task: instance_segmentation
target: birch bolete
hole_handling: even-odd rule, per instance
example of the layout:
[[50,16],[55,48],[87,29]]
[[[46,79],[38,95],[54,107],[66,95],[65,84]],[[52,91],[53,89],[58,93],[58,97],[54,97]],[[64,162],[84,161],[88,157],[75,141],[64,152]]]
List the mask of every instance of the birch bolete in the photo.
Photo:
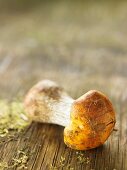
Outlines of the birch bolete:
[[31,88],[25,98],[24,104],[26,112],[29,118],[34,121],[48,123],[57,124],[65,127],[64,132],[64,140],[65,144],[73,149],[80,150],[86,150],[98,147],[104,143],[110,135],[113,130],[115,123],[115,112],[111,102],[105,95],[100,92],[96,90],[91,90],[82,96],[75,100],[70,97],[61,87],[54,82],[49,80],[43,80]]

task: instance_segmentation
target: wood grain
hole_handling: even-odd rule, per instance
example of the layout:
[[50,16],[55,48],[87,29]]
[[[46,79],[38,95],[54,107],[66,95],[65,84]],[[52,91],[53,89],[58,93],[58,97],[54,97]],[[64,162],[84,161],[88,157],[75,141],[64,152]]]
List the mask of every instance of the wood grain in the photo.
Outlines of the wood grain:
[[[54,169],[73,170],[127,170],[127,109],[126,105],[127,101],[127,47],[126,49],[127,41],[127,18],[126,1],[113,1],[109,2],[99,1],[86,3],[86,2],[57,1],[44,3],[44,2],[37,1],[36,5],[30,6],[24,2],[19,5],[13,0],[13,4],[6,5],[7,2],[3,3],[3,10],[0,11],[0,60],[0,98],[5,99],[12,100],[17,97],[23,99],[28,89],[41,79],[48,79],[55,80],[64,87],[73,98],[77,98],[86,92],[91,89],[97,89],[107,94],[113,103],[117,114],[117,121],[116,125],[117,131],[114,131],[106,143],[101,147],[87,151],[81,152],[85,158],[88,158],[90,162],[78,163],[77,158],[77,152],[67,147],[63,141],[63,127],[52,125],[37,123],[33,122],[30,126],[14,140],[0,144],[0,160],[6,162],[10,165],[14,164],[11,158],[15,158],[18,150],[24,149],[28,149],[29,153],[29,159],[27,164],[28,170],[49,170],[51,165]],[[61,156],[66,159],[63,167],[60,167]]]

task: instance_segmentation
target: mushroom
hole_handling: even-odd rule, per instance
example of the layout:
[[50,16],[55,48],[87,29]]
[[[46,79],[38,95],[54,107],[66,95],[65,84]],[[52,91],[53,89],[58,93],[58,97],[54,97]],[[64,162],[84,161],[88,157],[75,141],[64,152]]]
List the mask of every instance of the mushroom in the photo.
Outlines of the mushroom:
[[31,88],[25,98],[24,103],[25,109],[28,117],[34,121],[42,122],[47,123],[57,124],[65,127],[64,132],[64,140],[65,144],[73,149],[80,150],[86,150],[98,147],[104,143],[110,135],[115,125],[115,112],[113,107],[109,99],[105,95],[100,92],[96,90],[91,90],[82,96],[75,100],[70,97],[59,85],[52,81],[48,80],[43,80]]

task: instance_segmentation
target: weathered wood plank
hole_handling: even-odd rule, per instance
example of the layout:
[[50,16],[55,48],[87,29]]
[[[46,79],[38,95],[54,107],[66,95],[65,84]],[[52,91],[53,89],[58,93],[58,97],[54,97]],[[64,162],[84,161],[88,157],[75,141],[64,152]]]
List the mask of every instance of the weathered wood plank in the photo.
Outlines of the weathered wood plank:
[[[19,150],[25,149],[28,153],[28,162],[27,164],[28,170],[49,170],[51,165],[53,169],[73,170],[127,170],[127,110],[126,106],[127,100],[127,48],[126,50],[127,41],[126,37],[127,31],[127,11],[126,9],[127,1],[94,2],[90,3],[82,2],[60,1],[56,3],[46,2],[38,2],[35,7],[37,8],[26,6],[25,2],[19,5],[13,0],[13,3],[6,6],[6,2],[0,4],[0,34],[0,99],[5,99],[12,100],[17,97],[23,99],[27,91],[33,84],[42,79],[50,79],[55,80],[63,86],[69,93],[72,97],[77,98],[86,92],[91,89],[96,89],[104,92],[110,97],[114,105],[117,115],[117,120],[116,127],[119,131],[114,131],[104,146],[91,150],[77,153],[77,151],[71,149],[66,146],[63,141],[63,127],[52,125],[37,123],[33,122],[26,130],[14,139],[0,144],[0,161],[6,162],[10,165],[13,165],[13,158],[16,158]],[[78,160],[82,153],[86,160],[82,163]],[[64,166],[61,166],[61,160]],[[15,170],[16,168],[10,168]]]
[[[4,159],[4,161],[8,161],[11,166],[12,157],[15,157],[17,151],[26,147],[30,147],[30,158],[28,162],[28,169],[38,169],[36,170],[43,169],[51,169],[49,168],[51,164],[55,167],[59,167],[60,163],[60,158],[61,156],[65,158],[65,168],[64,166],[63,169],[67,169],[67,168],[69,164],[71,168],[78,169],[112,169],[125,169],[126,167],[126,145],[125,136],[126,134],[125,129],[122,128],[122,132],[118,127],[118,131],[113,132],[113,134],[105,145],[93,150],[81,152],[83,153],[84,157],[89,158],[89,162],[81,164],[77,163],[77,158],[76,151],[68,148],[64,145],[63,140],[63,128],[59,126],[55,125],[51,125],[36,123],[32,123],[32,124],[24,134],[17,139],[17,141],[13,141],[6,144],[1,147],[2,152],[1,154]],[[126,119],[125,115],[122,116],[122,120],[120,123],[120,127],[122,122],[126,120]],[[62,168],[58,168],[58,169],[62,169]],[[119,135],[117,134],[120,133]]]

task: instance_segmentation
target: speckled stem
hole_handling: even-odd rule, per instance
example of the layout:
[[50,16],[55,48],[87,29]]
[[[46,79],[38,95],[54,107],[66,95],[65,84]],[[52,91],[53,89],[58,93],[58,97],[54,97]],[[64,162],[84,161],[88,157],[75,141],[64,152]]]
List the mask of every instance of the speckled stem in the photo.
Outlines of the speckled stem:
[[70,119],[70,112],[71,106],[74,100],[59,86],[54,82],[49,80],[43,80],[31,88],[25,98],[24,104],[26,112],[29,118],[30,118],[34,121],[38,121],[39,122],[57,124],[62,126],[66,126],[69,125]]

